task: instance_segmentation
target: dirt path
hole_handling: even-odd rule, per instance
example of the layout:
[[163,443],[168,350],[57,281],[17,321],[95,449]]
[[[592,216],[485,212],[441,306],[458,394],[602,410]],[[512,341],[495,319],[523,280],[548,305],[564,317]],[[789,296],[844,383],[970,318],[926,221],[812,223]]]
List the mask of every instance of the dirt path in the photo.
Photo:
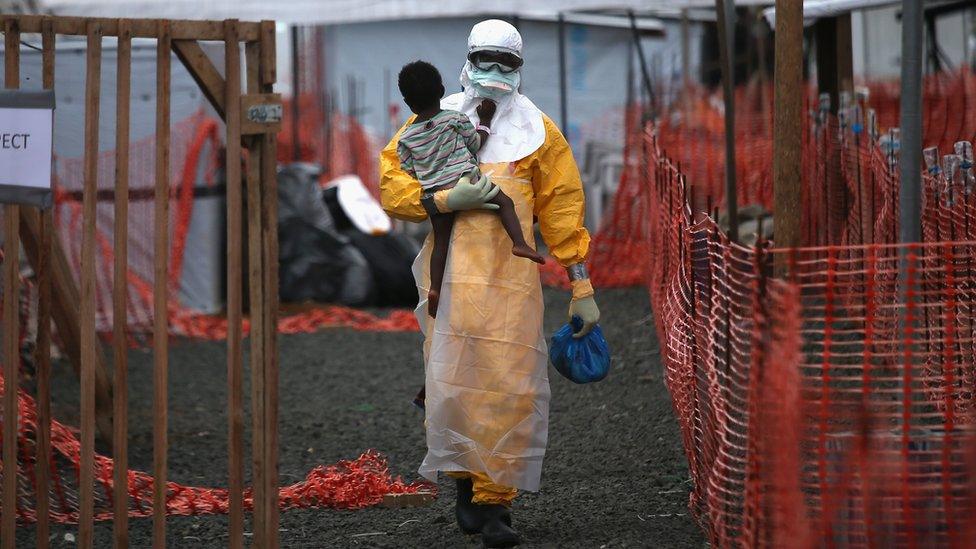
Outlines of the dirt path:
[[[598,297],[615,362],[609,378],[597,384],[577,387],[550,369],[552,393],[550,441],[541,494],[524,494],[517,500],[513,515],[527,547],[623,547],[702,548],[703,536],[687,513],[688,477],[678,432],[664,384],[645,291],[635,290],[600,291]],[[281,338],[281,483],[298,482],[313,466],[355,456],[369,447],[387,454],[394,472],[412,480],[424,452],[421,413],[409,404],[423,380],[419,333],[393,334],[358,332],[343,329]],[[179,342],[172,347],[170,373],[170,480],[198,486],[218,486],[226,484],[225,353],[221,343]],[[479,539],[462,537],[453,521],[453,486],[445,480],[439,500],[429,508],[402,510],[372,509],[357,511],[306,510],[284,512],[281,519],[281,546],[286,548],[351,547],[480,547]],[[131,360],[131,462],[133,467],[151,471],[151,354],[134,350]],[[172,517],[168,520],[169,547],[226,547],[226,516]],[[55,413],[58,418],[77,418],[78,386],[66,365],[59,365],[55,380]],[[566,295],[547,289],[546,333],[551,333],[563,322]],[[131,522],[132,547],[150,546],[151,519],[138,519]],[[96,547],[111,547],[111,522],[97,524]],[[53,547],[74,546],[63,539],[76,528],[53,525]],[[33,547],[33,527],[20,529],[17,546]]]

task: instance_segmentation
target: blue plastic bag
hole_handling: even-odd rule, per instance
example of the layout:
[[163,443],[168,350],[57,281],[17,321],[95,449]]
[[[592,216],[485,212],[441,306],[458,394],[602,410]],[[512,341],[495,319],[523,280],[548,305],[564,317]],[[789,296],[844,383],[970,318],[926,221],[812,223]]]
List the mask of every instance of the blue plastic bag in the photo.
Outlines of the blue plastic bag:
[[558,372],[573,382],[580,384],[588,383],[602,380],[608,375],[611,359],[609,348],[599,325],[595,326],[588,334],[580,338],[572,338],[573,334],[581,329],[583,324],[579,317],[574,316],[571,324],[566,324],[553,334],[549,351],[550,361]]

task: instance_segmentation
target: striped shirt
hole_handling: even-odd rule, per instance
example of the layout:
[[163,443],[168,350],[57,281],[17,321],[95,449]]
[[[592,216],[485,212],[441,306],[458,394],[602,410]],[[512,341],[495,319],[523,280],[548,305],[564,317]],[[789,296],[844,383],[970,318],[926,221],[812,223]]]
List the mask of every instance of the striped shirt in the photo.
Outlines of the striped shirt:
[[455,182],[462,176],[478,169],[477,153],[480,147],[480,137],[466,115],[457,111],[443,110],[427,121],[409,125],[402,133],[398,142],[397,149],[402,168],[421,183],[422,188],[426,190]]

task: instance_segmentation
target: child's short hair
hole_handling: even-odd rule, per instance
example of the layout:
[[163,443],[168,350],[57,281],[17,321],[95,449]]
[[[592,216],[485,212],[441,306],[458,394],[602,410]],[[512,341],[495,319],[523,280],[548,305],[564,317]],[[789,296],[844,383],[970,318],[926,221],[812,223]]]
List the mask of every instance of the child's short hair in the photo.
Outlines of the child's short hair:
[[415,114],[427,108],[437,106],[444,93],[444,88],[440,74],[434,66],[424,61],[419,60],[404,65],[398,75],[398,86],[405,102]]

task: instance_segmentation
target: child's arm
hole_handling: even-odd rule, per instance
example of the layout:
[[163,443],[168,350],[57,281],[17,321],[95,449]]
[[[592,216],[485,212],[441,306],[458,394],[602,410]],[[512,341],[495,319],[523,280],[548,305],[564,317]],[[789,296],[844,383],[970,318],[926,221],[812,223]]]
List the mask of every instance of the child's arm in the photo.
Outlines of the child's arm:
[[496,104],[489,99],[485,99],[477,106],[476,111],[479,117],[479,124],[477,131],[480,138],[478,149],[479,150],[483,147],[490,134],[490,130],[491,122],[496,110]]

